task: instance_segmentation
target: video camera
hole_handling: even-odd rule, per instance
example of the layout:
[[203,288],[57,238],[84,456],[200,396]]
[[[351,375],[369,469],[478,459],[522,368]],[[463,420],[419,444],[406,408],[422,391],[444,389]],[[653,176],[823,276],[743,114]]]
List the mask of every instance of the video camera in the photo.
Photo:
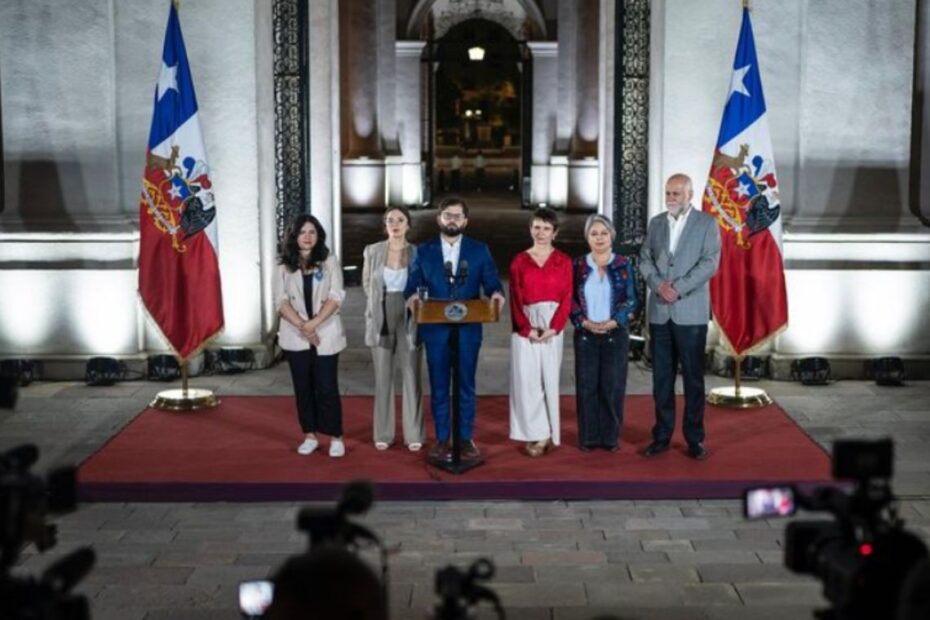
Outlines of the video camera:
[[[335,508],[331,509],[323,509],[312,507],[303,508],[297,515],[297,528],[308,535],[308,553],[320,547],[333,546],[357,552],[360,548],[362,542],[379,549],[381,570],[381,580],[386,601],[388,577],[387,550],[378,537],[369,529],[352,521],[349,517],[366,513],[373,504],[374,492],[371,483],[364,481],[354,481],[347,484]],[[266,579],[241,582],[239,589],[240,610],[243,616],[249,618],[260,618],[271,604],[274,594],[274,584]]]
[[66,467],[53,470],[44,480],[30,473],[30,467],[38,460],[39,451],[34,445],[26,444],[0,454],[0,618],[14,620],[84,620],[90,617],[88,604],[85,597],[71,594],[71,589],[87,574],[95,560],[94,551],[86,546],[67,555],[53,564],[37,579],[33,577],[14,577],[9,572],[26,544],[33,543],[39,551],[44,551],[56,545],[57,528],[45,520],[49,513],[61,514],[73,510],[76,504],[76,476],[74,467]]
[[450,565],[438,570],[436,574],[435,589],[440,601],[435,610],[432,620],[467,620],[474,617],[471,608],[480,601],[490,602],[494,607],[499,620],[505,620],[505,612],[496,594],[488,588],[478,584],[478,580],[489,580],[495,572],[494,566],[490,560],[482,558],[475,561],[466,572]]
[[833,450],[833,477],[853,482],[850,493],[836,487],[820,487],[806,494],[794,486],[755,488],[746,491],[744,505],[746,517],[750,519],[791,516],[799,509],[833,514],[835,520],[800,520],[788,523],[785,533],[785,565],[792,572],[816,576],[824,585],[824,595],[832,605],[831,609],[818,611],[815,617],[834,620],[853,620],[895,617],[902,585],[912,568],[929,555],[927,548],[918,537],[904,530],[890,485],[893,468],[893,442],[889,439],[875,441],[836,441]]

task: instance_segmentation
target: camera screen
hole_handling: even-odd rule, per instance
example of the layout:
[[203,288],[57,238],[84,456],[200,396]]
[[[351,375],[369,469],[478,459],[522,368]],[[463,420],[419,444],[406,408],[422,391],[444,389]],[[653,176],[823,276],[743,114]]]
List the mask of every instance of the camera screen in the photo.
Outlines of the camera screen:
[[249,581],[241,582],[239,586],[239,600],[240,610],[246,617],[260,617],[267,609],[271,603],[273,598],[273,583],[266,580]]
[[789,516],[794,514],[796,510],[794,490],[791,486],[784,487],[758,488],[746,490],[744,506],[747,519],[757,519],[770,517]]

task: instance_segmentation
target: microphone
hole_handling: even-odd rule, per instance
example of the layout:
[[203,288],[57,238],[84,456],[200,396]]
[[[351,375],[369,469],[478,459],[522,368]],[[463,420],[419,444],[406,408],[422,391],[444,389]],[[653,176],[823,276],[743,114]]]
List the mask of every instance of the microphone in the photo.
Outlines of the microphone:
[[455,277],[453,271],[453,266],[451,261],[446,261],[444,264],[445,275],[448,282],[451,284],[454,282]]
[[462,281],[466,280],[468,276],[469,270],[469,266],[468,261],[464,259],[460,261],[458,274],[458,278]]

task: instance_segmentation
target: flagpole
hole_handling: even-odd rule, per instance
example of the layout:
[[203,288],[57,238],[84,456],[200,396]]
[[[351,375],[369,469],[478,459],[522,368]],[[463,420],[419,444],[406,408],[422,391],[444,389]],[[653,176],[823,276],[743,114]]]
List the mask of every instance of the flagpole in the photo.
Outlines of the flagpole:
[[[182,392],[186,395],[188,391],[188,361],[184,360],[181,364],[181,372],[182,388]],[[738,390],[738,381],[737,379],[737,392]]]
[[734,374],[735,384],[735,397],[740,399],[741,393],[741,387],[740,383],[741,375],[742,356],[735,357],[735,370]]

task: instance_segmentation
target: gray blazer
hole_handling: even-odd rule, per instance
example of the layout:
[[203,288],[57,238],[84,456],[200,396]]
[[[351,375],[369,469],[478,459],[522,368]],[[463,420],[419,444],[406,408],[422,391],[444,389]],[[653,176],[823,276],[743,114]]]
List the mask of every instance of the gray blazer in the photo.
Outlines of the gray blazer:
[[[674,256],[668,252],[669,229],[667,212],[661,213],[650,219],[646,239],[641,249],[639,268],[648,287],[648,315],[650,323],[663,324],[670,319],[677,325],[702,325],[708,323],[710,316],[709,280],[716,272],[720,256],[720,234],[716,219],[692,207],[684,226]],[[655,292],[662,281],[671,281],[680,295],[680,299],[669,305]]]
[[[362,282],[366,298],[365,325],[365,345],[371,347],[378,346],[383,322],[383,304],[384,288],[383,271],[386,261],[388,246],[388,241],[381,241],[365,247],[363,254],[364,259],[363,263]],[[408,311],[406,316],[408,342],[411,348],[415,348],[417,335],[416,323],[412,313]],[[408,270],[416,255],[416,247],[408,242],[406,248],[408,255]]]

